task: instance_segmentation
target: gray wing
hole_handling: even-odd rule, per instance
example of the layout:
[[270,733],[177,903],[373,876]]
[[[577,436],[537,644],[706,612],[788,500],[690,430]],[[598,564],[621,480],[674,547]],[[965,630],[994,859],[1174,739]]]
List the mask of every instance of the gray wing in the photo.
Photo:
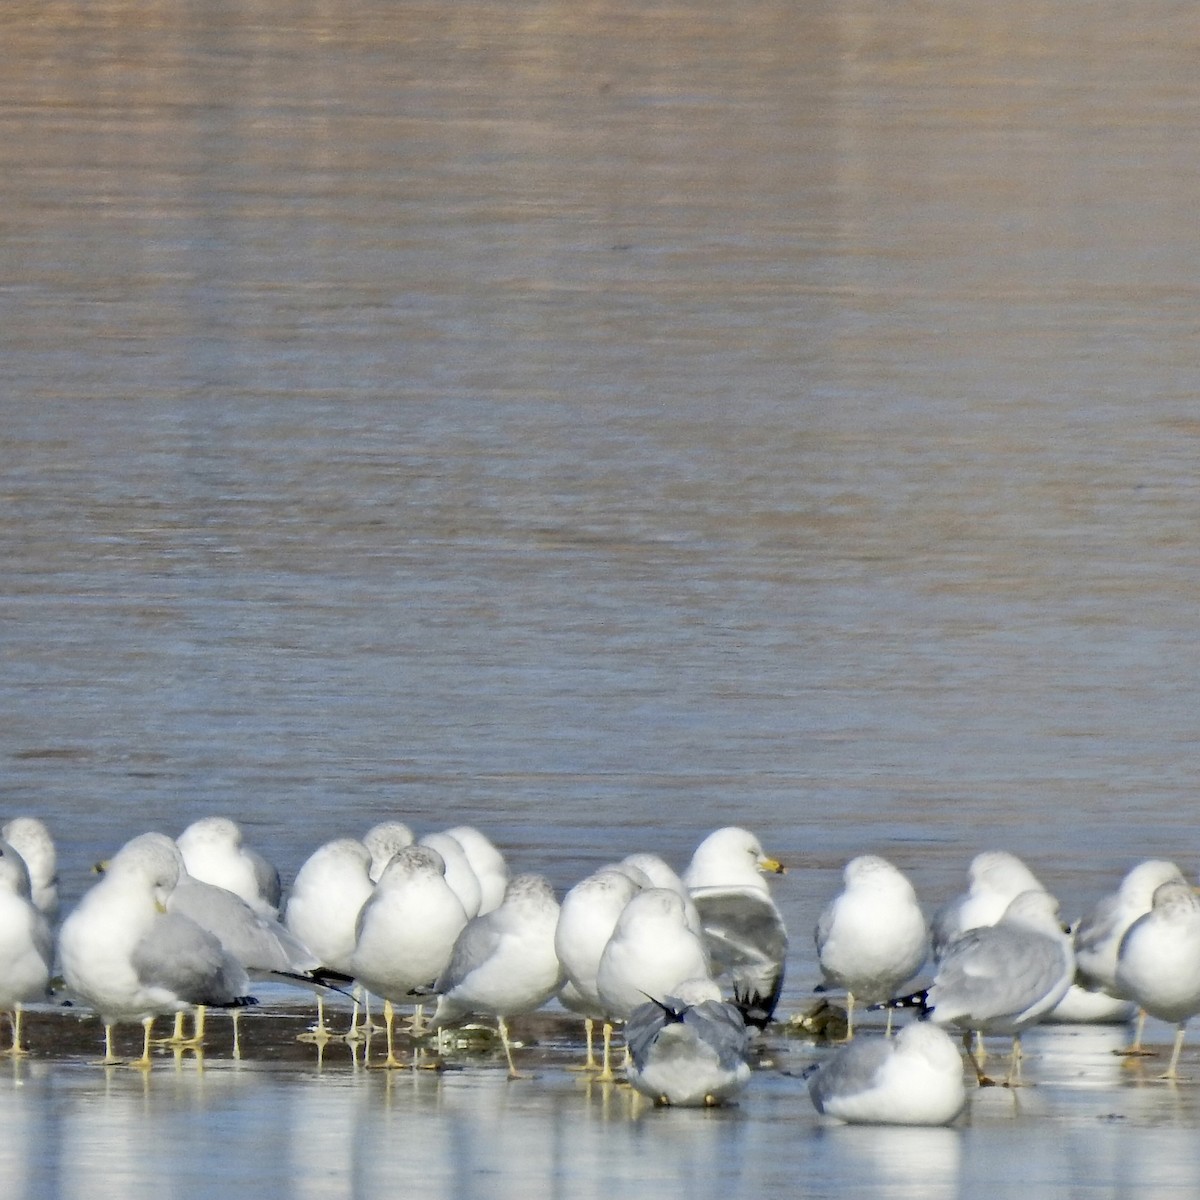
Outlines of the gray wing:
[[669,1006],[651,1000],[636,1007],[630,1015],[625,1025],[625,1040],[631,1056],[636,1064],[642,1065],[651,1046],[661,1031],[668,1023],[677,1019],[669,1010]]
[[782,917],[769,896],[759,892],[716,888],[701,888],[692,893],[704,930],[705,940],[712,962],[714,976],[728,975],[735,996],[748,1021],[764,1025],[773,1012],[782,990],[788,939]]
[[816,948],[819,956],[823,951],[828,939],[833,925],[835,913],[835,903],[830,903],[823,910],[819,916],[814,935]]
[[169,910],[188,917],[220,940],[225,949],[248,970],[303,975],[321,965],[301,942],[282,925],[257,913],[236,894],[187,876],[174,890],[168,902]]
[[131,961],[141,984],[165,989],[187,1003],[217,1006],[233,1004],[243,998],[248,990],[248,980],[240,965],[226,952],[218,939],[185,916],[168,912],[157,919],[132,952]]
[[684,1015],[684,1024],[696,1031],[700,1039],[717,1051],[720,1065],[728,1069],[746,1057],[751,1039],[743,1016],[735,1005],[709,999],[689,1008]]
[[938,969],[934,983],[929,991],[929,1004],[935,1015],[946,1021],[967,1013],[981,1021],[1020,1013],[1043,996],[1061,976],[1063,969],[1063,949],[1050,938],[997,926],[969,931],[950,946]]
[[472,919],[467,923],[457,937],[449,962],[433,986],[435,991],[440,994],[450,993],[464,981],[468,975],[493,954],[501,939],[501,931],[493,918],[494,912]]
[[817,1111],[824,1113],[826,1100],[851,1096],[866,1092],[875,1086],[878,1074],[893,1053],[893,1044],[890,1039],[863,1037],[855,1040],[839,1050],[809,1078],[809,1092]]
[[282,896],[281,878],[278,869],[271,863],[252,849],[243,848],[252,863],[260,895],[275,909],[279,909]]

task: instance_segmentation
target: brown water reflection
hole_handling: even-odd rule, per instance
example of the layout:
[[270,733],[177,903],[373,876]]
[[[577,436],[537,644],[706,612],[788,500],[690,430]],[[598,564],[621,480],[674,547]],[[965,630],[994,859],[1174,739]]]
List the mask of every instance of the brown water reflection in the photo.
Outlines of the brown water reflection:
[[[1196,162],[1195,18],[1187,5],[803,2],[453,3],[112,2],[11,4],[0,18],[0,212],[4,212],[0,389],[0,740],[7,810],[43,814],[61,842],[67,903],[87,885],[89,864],[149,823],[172,833],[205,812],[234,814],[289,876],[316,843],[399,812],[421,829],[468,821],[563,888],[601,860],[646,847],[682,863],[709,827],[739,820],[797,868],[775,887],[793,935],[789,1004],[803,1004],[815,977],[808,932],[846,857],[874,849],[908,868],[929,906],[959,890],[969,856],[992,844],[1023,854],[1075,915],[1139,857],[1183,854],[1194,844],[1197,637]],[[784,1123],[747,1135],[792,1148]]]

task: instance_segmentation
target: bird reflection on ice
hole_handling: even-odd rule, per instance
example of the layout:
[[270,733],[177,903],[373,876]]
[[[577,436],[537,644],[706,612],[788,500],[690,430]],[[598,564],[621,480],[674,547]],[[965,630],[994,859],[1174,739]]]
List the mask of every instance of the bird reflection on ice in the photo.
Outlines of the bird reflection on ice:
[[278,1193],[309,1200],[371,1200],[416,1192],[430,1200],[525,1200],[530,1194],[600,1200],[647,1196],[709,1200],[761,1194],[808,1196],[875,1194],[936,1200],[972,1193],[1024,1197],[1029,1187],[1118,1180],[1131,1190],[1200,1190],[1200,1166],[1191,1151],[1200,1100],[1193,1088],[1126,1081],[1123,1086],[1079,1087],[1068,1081],[973,1095],[968,1115],[948,1130],[823,1125],[793,1077],[759,1070],[739,1105],[717,1110],[658,1109],[625,1087],[586,1081],[547,1063],[534,1081],[508,1081],[503,1070],[490,1067],[440,1073],[375,1071],[346,1061],[323,1069],[263,1062],[198,1064],[191,1056],[149,1074],[65,1062],[4,1064],[0,1072],[0,1172],[6,1195],[23,1200],[181,1200]]

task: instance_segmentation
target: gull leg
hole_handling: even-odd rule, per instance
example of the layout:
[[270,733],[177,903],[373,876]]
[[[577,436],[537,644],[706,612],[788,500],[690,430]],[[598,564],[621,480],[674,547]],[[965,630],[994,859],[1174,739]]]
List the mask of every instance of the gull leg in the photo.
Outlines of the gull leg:
[[405,1064],[401,1063],[395,1056],[394,1038],[394,1006],[390,1000],[384,999],[384,1013],[386,1044],[386,1057],[383,1063],[379,1065],[385,1068],[402,1068]]
[[115,1065],[123,1062],[119,1057],[115,1055],[113,1048],[113,1032],[114,1026],[106,1022],[104,1029],[105,1055],[102,1061],[102,1065]]
[[231,1010],[231,1016],[233,1028],[233,1034],[232,1057],[235,1060],[241,1060],[240,1035],[239,1022],[241,1014],[241,1009],[235,1008]]
[[1020,1034],[1013,1034],[1009,1071],[1003,1085],[1010,1088],[1022,1086],[1021,1080],[1022,1052]]
[[981,1039],[977,1034],[973,1035],[970,1030],[962,1034],[962,1042],[964,1053],[976,1076],[978,1086],[983,1087],[994,1086],[994,1081],[984,1074],[981,1063],[976,1057],[972,1046],[973,1038]]
[[594,1020],[590,1017],[585,1017],[584,1022],[586,1041],[586,1058],[584,1064],[571,1066],[567,1070],[582,1072],[594,1072],[599,1069],[594,1050]]
[[152,1066],[151,1048],[154,1017],[146,1017],[142,1022],[144,1033],[142,1058],[133,1061],[130,1065],[142,1070],[148,1071]]
[[13,1038],[11,1048],[3,1053],[7,1056],[18,1058],[28,1056],[29,1052],[22,1044],[21,1035],[23,1009],[21,1003],[15,1003],[11,1015],[11,1022]]
[[316,1024],[309,1029],[297,1035],[297,1040],[305,1042],[312,1042],[322,1045],[329,1041],[331,1036],[325,1021],[324,1004],[324,997],[318,991],[316,995],[317,1017]]
[[507,1027],[503,1017],[498,1017],[498,1028],[508,1065],[508,1076],[510,1080],[527,1077],[516,1069],[513,1059],[511,1047],[509,1040]]
[[611,1061],[611,1046],[613,1027],[611,1023],[606,1020],[603,1024],[603,1035],[602,1068],[598,1078],[602,1081],[609,1082],[613,1081],[615,1077],[612,1070]]
[[1139,1008],[1135,1028],[1134,1040],[1126,1047],[1112,1052],[1120,1056],[1130,1058],[1154,1056],[1156,1051],[1143,1048],[1142,1041],[1147,1014],[1144,1009]]
[[1167,1071],[1160,1078],[1174,1082],[1178,1079],[1177,1067],[1182,1052],[1186,1031],[1187,1022],[1185,1021],[1177,1025],[1172,1054]]

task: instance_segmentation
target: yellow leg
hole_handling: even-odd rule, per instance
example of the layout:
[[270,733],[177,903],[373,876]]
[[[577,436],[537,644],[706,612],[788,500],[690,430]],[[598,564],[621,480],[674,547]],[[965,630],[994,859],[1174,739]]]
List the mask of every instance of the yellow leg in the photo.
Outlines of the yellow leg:
[[1186,1022],[1177,1025],[1172,1054],[1168,1068],[1161,1078],[1165,1080],[1175,1081],[1178,1077],[1177,1069],[1183,1048],[1186,1031]]
[[11,1014],[11,1024],[13,1037],[11,1047],[2,1053],[6,1056],[16,1058],[25,1057],[29,1054],[28,1050],[23,1046],[21,1038],[22,1019],[23,1011],[21,1004],[16,1003]]
[[402,1068],[406,1065],[399,1061],[395,1056],[394,1035],[395,1013],[393,1003],[385,998],[384,1005],[384,1015],[386,1042],[386,1060],[380,1065],[386,1068]]
[[106,1023],[104,1029],[105,1051],[105,1055],[102,1061],[103,1065],[114,1065],[123,1061],[115,1055],[113,1048],[113,1024]]
[[143,1053],[140,1059],[134,1061],[131,1065],[143,1070],[148,1070],[152,1067],[151,1046],[152,1029],[154,1022],[154,1017],[147,1017],[142,1020],[144,1032]]
[[613,1027],[611,1023],[606,1020],[603,1024],[602,1066],[599,1079],[608,1082],[612,1081],[615,1077],[612,1070],[611,1061],[611,1046]]
[[498,1028],[508,1065],[508,1079],[516,1079],[526,1077],[517,1070],[514,1063],[506,1023],[502,1017],[498,1017]]
[[331,1036],[325,1021],[324,1000],[321,994],[317,993],[316,997],[317,1013],[316,1025],[296,1036],[298,1040],[304,1042],[312,1042],[322,1046],[329,1041]]

